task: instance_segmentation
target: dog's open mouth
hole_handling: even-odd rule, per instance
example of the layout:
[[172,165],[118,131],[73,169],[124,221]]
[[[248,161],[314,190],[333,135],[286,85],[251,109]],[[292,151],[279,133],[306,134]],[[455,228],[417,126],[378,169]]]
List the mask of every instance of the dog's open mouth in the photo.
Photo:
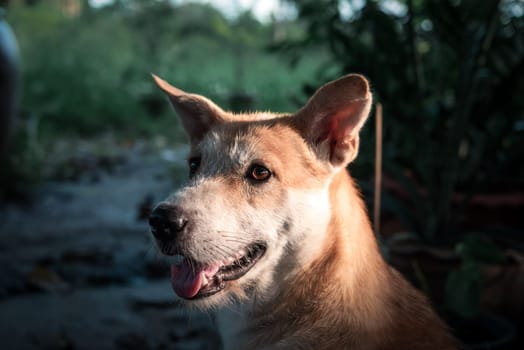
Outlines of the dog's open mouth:
[[183,298],[193,300],[210,296],[224,289],[227,281],[237,280],[246,274],[260,259],[264,254],[266,250],[266,246],[264,243],[256,242],[240,250],[234,255],[216,263],[201,265],[196,262],[189,259],[185,259],[179,264],[171,266],[171,280],[173,288],[177,295]]

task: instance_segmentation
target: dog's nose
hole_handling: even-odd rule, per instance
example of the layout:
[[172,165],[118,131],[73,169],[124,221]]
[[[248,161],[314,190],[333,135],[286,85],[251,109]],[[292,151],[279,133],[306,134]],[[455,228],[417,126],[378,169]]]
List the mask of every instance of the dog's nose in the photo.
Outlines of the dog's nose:
[[183,231],[187,224],[188,220],[185,214],[179,207],[167,204],[160,204],[151,212],[149,219],[149,224],[151,228],[151,231],[155,238],[161,241],[166,241],[174,239],[177,235]]

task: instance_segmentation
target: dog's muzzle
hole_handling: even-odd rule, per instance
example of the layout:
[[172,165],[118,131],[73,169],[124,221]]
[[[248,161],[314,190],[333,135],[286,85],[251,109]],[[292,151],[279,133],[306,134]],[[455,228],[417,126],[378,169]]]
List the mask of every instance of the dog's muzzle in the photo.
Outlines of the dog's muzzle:
[[197,299],[211,296],[225,289],[227,282],[239,279],[245,275],[262,257],[268,248],[265,242],[257,241],[252,242],[213,261],[203,261],[196,257],[189,255],[184,242],[191,230],[191,223],[187,214],[179,207],[173,204],[160,203],[152,212],[149,218],[149,223],[153,234],[162,253],[168,255],[180,255],[182,260],[171,266],[171,280],[174,291],[181,297],[187,299]]

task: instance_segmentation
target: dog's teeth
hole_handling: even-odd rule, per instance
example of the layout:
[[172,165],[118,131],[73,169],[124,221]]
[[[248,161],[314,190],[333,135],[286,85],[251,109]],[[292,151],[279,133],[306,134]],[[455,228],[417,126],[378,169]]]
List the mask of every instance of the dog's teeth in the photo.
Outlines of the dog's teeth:
[[208,285],[209,283],[209,282],[205,274],[202,274],[202,280],[201,287],[204,287]]

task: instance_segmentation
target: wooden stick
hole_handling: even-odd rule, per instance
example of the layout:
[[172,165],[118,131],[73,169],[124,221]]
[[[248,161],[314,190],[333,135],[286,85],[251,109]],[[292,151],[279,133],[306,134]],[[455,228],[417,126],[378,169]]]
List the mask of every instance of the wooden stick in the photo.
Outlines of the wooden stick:
[[375,234],[378,238],[380,234],[380,223],[381,201],[381,192],[382,170],[382,132],[383,126],[382,107],[381,103],[377,103],[376,108],[375,132],[376,136],[375,151],[375,173],[374,196],[374,228]]

